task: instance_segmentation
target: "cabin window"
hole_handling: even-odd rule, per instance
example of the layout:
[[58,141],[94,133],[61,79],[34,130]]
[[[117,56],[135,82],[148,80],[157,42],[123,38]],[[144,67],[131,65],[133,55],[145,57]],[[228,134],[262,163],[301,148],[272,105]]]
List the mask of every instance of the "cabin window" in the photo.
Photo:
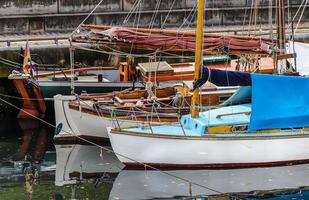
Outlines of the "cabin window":
[[219,96],[219,103],[223,103],[224,102],[228,99],[229,99],[230,95],[226,95],[222,96]]
[[231,131],[234,132],[243,132],[248,130],[248,125],[234,125],[233,127],[232,125]]

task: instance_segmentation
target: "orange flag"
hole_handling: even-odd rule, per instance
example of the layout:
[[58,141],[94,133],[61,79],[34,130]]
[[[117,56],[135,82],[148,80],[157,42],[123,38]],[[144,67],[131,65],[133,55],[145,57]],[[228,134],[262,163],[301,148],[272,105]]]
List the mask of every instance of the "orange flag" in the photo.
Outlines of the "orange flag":
[[23,67],[23,71],[25,74],[29,74],[30,72],[30,66],[29,64],[31,59],[30,54],[30,50],[28,41],[27,40],[25,51],[24,49],[24,54]]

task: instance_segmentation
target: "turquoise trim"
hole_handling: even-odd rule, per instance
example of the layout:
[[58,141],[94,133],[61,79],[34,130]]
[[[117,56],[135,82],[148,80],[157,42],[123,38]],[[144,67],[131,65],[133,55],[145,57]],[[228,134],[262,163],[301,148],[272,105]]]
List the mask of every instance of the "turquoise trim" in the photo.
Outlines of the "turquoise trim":
[[230,114],[244,112],[251,112],[251,104],[242,104],[244,105],[239,105],[224,107],[207,111],[200,113],[199,118],[193,118],[189,115],[182,116],[181,121],[182,127],[179,125],[168,125],[152,126],[152,129],[148,126],[143,127],[139,128],[134,128],[126,129],[124,130],[135,132],[146,133],[150,133],[164,135],[171,135],[178,136],[176,135],[197,136],[202,136],[206,134],[207,127],[212,126],[228,125],[239,124],[244,124],[249,123],[250,115],[240,114],[224,116],[217,118],[222,113],[226,114]]
[[[190,115],[184,115],[181,119],[181,123],[185,129],[188,129],[196,131],[200,135],[206,134],[205,133],[205,131],[207,127],[214,126],[233,125],[238,124],[244,124],[249,123],[250,117],[250,115],[242,114],[234,114],[235,113],[250,112],[251,110],[251,104],[242,104],[244,105],[240,105],[224,107],[207,111],[200,113],[199,117],[197,118],[193,118],[192,119]],[[229,115],[220,117],[217,117],[222,114],[231,114],[234,115]]]

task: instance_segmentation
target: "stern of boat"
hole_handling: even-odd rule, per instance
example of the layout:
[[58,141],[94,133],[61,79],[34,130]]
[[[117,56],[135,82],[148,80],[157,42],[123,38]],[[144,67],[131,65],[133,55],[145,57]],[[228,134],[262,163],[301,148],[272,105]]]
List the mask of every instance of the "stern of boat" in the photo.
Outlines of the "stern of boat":
[[60,128],[61,129],[59,133],[55,135],[54,140],[55,138],[55,142],[58,139],[66,137],[75,137],[73,136],[78,133],[73,132],[72,125],[69,120],[68,117],[69,109],[68,105],[70,101],[72,101],[76,99],[76,97],[71,95],[72,96],[68,96],[60,95],[61,94],[54,96],[54,103],[55,115],[55,119],[56,127]]

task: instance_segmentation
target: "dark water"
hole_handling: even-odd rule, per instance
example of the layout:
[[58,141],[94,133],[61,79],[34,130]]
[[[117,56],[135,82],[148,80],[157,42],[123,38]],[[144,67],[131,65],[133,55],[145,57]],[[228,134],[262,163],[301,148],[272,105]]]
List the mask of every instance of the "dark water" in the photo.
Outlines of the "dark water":
[[[71,144],[53,145],[54,128],[35,120],[16,120],[17,111],[4,103],[0,103],[0,200],[38,199],[109,199],[113,200],[124,199],[128,200],[149,199],[207,199],[211,200],[218,199],[222,200],[237,199],[309,199],[309,164],[292,166],[265,168],[235,169],[227,170],[171,170],[162,172],[147,169],[141,170],[126,170],[113,153],[106,151],[109,147],[100,148],[95,146],[87,145]],[[0,94],[6,93],[12,95],[16,94],[9,82],[3,81]],[[19,100],[5,98],[15,105],[20,105]],[[46,120],[53,123],[52,118],[47,116]]]

